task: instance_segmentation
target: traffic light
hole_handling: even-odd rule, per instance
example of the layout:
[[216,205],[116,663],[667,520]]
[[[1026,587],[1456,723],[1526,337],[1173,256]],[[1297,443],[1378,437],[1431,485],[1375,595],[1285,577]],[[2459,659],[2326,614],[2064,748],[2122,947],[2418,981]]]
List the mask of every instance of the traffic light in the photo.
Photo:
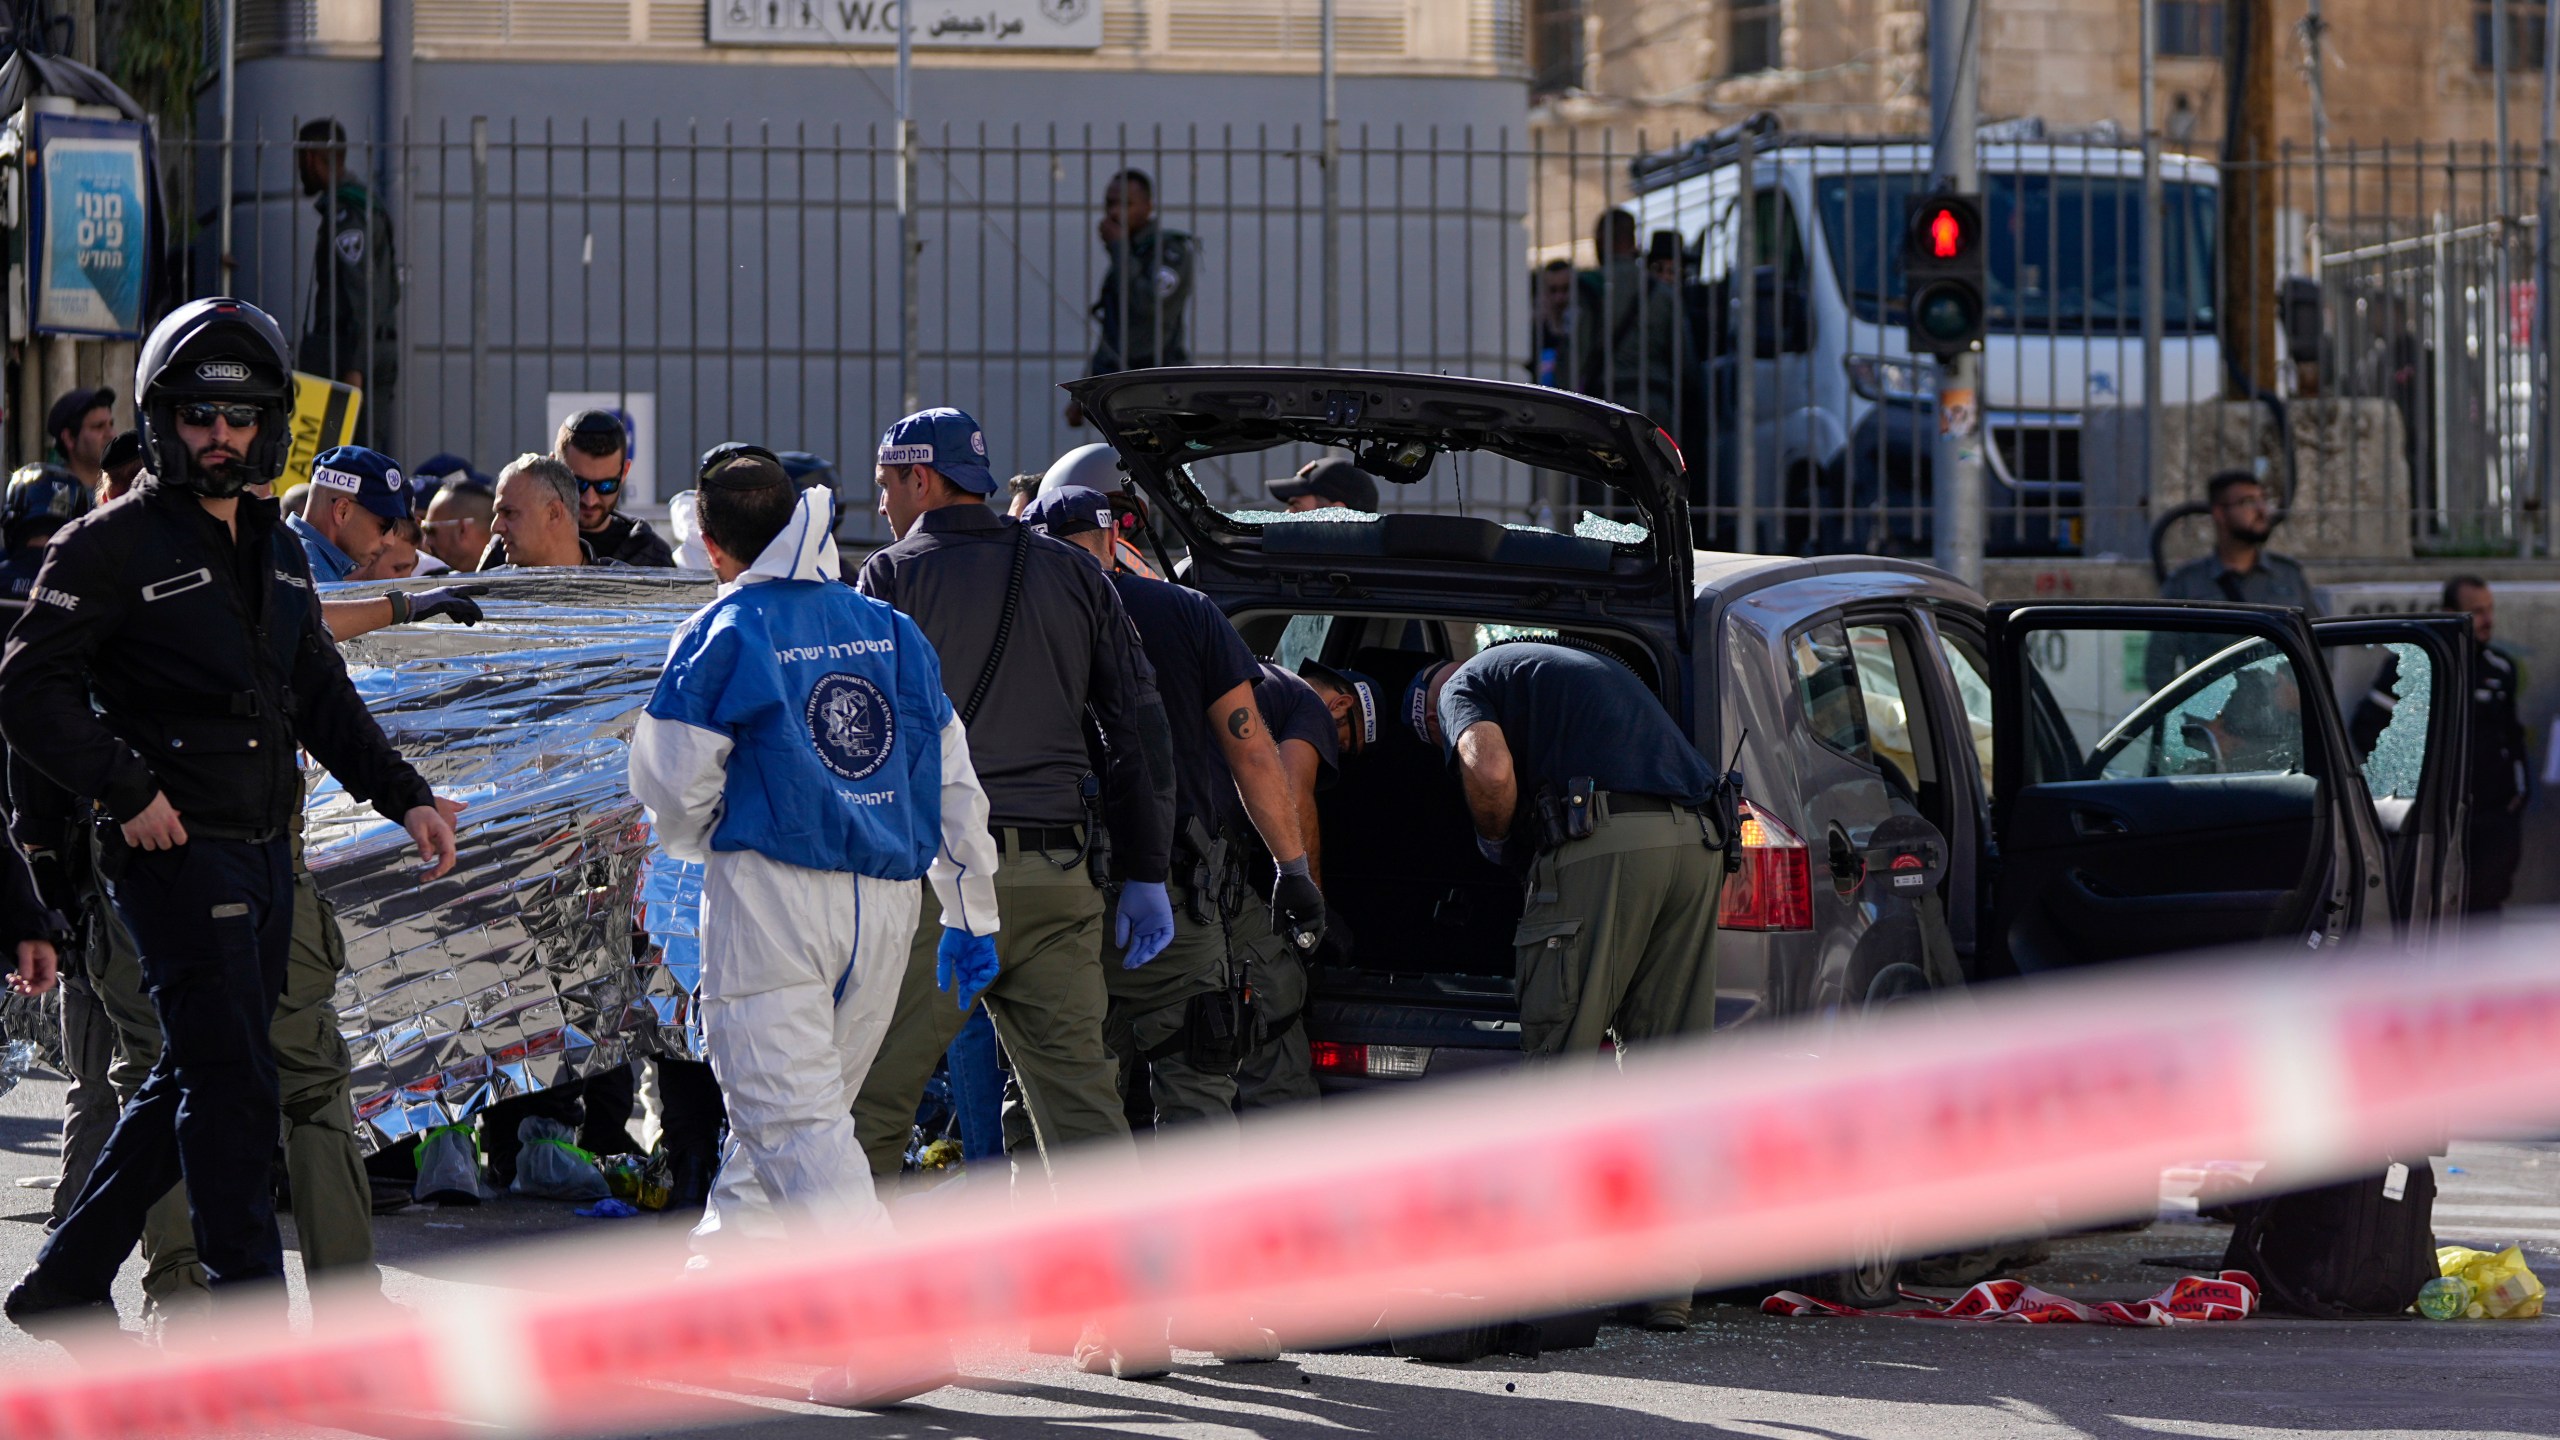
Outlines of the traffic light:
[[1983,230],[1979,197],[1964,195],[1915,195],[1907,204],[1903,249],[1907,326],[1912,351],[1946,358],[1979,348],[1985,333],[1986,308]]

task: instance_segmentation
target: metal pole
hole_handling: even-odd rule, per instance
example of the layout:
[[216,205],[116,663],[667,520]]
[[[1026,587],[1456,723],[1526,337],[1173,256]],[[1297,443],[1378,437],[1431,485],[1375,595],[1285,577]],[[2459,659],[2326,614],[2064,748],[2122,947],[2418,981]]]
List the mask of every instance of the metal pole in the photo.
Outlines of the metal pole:
[[2498,216],[2502,223],[2510,221],[2514,215],[2506,162],[2510,144],[2508,104],[2509,30],[2510,19],[2507,0],[2492,0],[2492,42],[2494,129],[2497,158],[2497,181]]
[[1336,57],[1337,53],[1336,0],[1322,0],[1320,17],[1321,81],[1321,267],[1320,328],[1322,363],[1329,367],[1339,364],[1340,215],[1339,186],[1340,155]]
[[2158,0],[2140,0],[2140,123],[2142,147],[2140,257],[2141,388],[2142,418],[2140,501],[2146,506],[2157,489],[2156,476],[2163,457],[2166,432],[2163,389],[2165,214],[2160,138],[2156,108],[2156,73],[2158,49]]
[[2536,332],[2542,363],[2542,383],[2540,388],[2542,457],[2541,472],[2545,556],[2560,555],[2560,486],[2554,486],[2554,473],[2560,473],[2560,406],[2553,403],[2553,385],[2560,380],[2560,347],[2554,347],[2553,321],[2560,316],[2560,304],[2555,304],[2555,284],[2560,284],[2560,268],[2554,268],[2560,249],[2554,245],[2552,231],[2555,208],[2554,150],[2560,139],[2560,26],[2546,13],[2542,70],[2538,213],[2536,226],[2538,314]]
[[238,0],[222,0],[222,27],[219,66],[219,104],[222,141],[219,162],[217,261],[221,293],[228,295],[234,291],[233,222],[234,164],[236,112],[235,93]]
[[[1933,561],[1970,586],[1981,585],[1984,533],[1979,354],[1967,353],[1939,365],[1939,421],[1933,485]],[[1977,43],[1975,17],[1980,0],[1930,0],[1928,28],[1933,147],[1931,158],[1933,181],[1945,189],[1968,194],[1979,191],[1976,133]]]
[[2324,45],[2326,29],[2321,0],[2309,0],[2303,29],[2311,112],[2314,173],[2313,242],[2309,264],[2316,279],[2319,269],[2319,257],[2326,247],[2326,161],[2328,141],[2328,119],[2325,107]]
[[[406,142],[413,105],[414,0],[380,0],[380,32],[382,55],[382,106],[377,143],[378,194],[389,204],[394,222],[409,220]],[[399,393],[392,394],[392,404],[373,427],[377,443],[392,454],[402,454],[405,432],[399,412]],[[394,372],[403,376],[416,373],[408,362],[409,326],[396,323],[391,359]],[[367,357],[368,382],[379,379],[379,357]],[[386,304],[388,298],[368,292],[370,305]],[[226,11],[239,0],[224,0]],[[384,394],[378,383],[373,389],[376,396]],[[379,330],[369,319],[368,331]]]
[[1759,484],[1756,450],[1757,394],[1757,211],[1754,157],[1756,137],[1746,130],[1741,137],[1737,161],[1737,198],[1732,211],[1736,225],[1734,270],[1728,291],[1737,298],[1735,376],[1735,465],[1737,481],[1736,550],[1748,554],[1759,553]]
[[[2508,0],[2492,0],[2492,20],[2496,225],[2492,232],[2494,290],[2501,312],[2510,289],[2511,236],[2516,217],[2512,192],[2509,115],[2510,15]],[[2501,528],[2519,542],[2519,553],[2529,553],[2530,547],[2518,534],[2517,489],[2507,431],[2510,415],[2505,397],[2512,343],[2502,312],[2491,329],[2498,342],[2484,359],[2489,389],[2497,398],[2489,407],[2493,463],[2491,483]]]
[[473,116],[471,125],[470,264],[470,328],[471,360],[469,376],[470,421],[466,431],[476,446],[483,433],[483,406],[489,355],[489,307],[490,273],[488,223],[489,184],[488,179],[489,137],[487,116]]
[[920,231],[917,210],[917,134],[913,113],[911,0],[896,0],[899,16],[897,38],[895,95],[898,150],[896,177],[899,225],[901,305],[900,386],[902,413],[913,413],[921,409],[920,278]]

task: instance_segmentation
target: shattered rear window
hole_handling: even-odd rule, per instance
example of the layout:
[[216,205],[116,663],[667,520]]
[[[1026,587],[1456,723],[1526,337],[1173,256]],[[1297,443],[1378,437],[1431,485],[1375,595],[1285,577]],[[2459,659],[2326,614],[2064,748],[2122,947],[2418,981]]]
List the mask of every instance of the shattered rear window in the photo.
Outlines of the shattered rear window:
[[[1257,528],[1277,523],[1366,523],[1380,519],[1379,515],[1339,506],[1300,512],[1266,509],[1219,510],[1219,514],[1238,525]],[[1645,525],[1603,517],[1586,510],[1576,522],[1570,533],[1578,538],[1595,539],[1619,545],[1641,546],[1650,539],[1650,530]],[[1548,526],[1522,522],[1502,522],[1505,529],[1534,534],[1557,533]]]
[[2410,643],[2390,643],[2386,645],[2397,661],[2390,718],[2362,765],[2371,796],[2377,801],[2416,798],[2426,757],[2432,682],[2431,660],[2423,646]]

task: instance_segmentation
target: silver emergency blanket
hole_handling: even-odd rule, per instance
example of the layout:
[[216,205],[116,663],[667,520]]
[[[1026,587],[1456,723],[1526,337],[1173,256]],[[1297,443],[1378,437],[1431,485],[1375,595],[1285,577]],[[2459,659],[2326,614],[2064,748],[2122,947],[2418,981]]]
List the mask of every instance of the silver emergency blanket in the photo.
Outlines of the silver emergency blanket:
[[[674,627],[713,596],[711,577],[694,571],[590,569],[505,572],[453,579],[481,584],[486,621],[471,629],[440,621],[382,629],[343,646],[354,681],[385,731],[442,796],[465,801],[457,869],[425,885],[410,837],[325,779],[313,787],[306,810],[308,864],[337,911],[348,960],[335,1000],[352,1059],[358,1129],[371,1148],[467,1117],[494,1101],[537,1091],[654,1053],[700,1054],[692,1013],[700,871],[656,853],[643,809],[627,788],[627,740],[662,668]],[[378,594],[389,585],[324,586],[329,600]]]

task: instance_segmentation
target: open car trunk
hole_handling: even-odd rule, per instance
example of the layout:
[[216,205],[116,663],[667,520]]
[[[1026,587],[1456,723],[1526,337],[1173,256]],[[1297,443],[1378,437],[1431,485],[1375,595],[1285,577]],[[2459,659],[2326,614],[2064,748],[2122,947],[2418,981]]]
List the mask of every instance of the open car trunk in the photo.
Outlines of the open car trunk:
[[[1431,1047],[1438,1071],[1465,1063],[1449,1051],[1479,1050],[1489,1063],[1518,1049],[1514,936],[1524,900],[1520,878],[1480,857],[1456,774],[1436,748],[1423,745],[1393,713],[1382,716],[1379,740],[1343,759],[1336,783],[1319,792],[1322,870],[1330,912],[1351,943],[1329,949],[1311,973],[1310,1035],[1345,1045]],[[1391,708],[1409,680],[1427,665],[1513,639],[1538,639],[1605,650],[1660,694],[1668,673],[1639,632],[1591,627],[1535,628],[1498,615],[1443,617],[1366,613],[1335,614],[1247,607],[1233,616],[1249,646],[1290,666],[1309,657],[1376,681]]]
[[[1555,634],[1604,646],[1636,670],[1686,728],[1692,712],[1689,636],[1693,564],[1681,458],[1670,440],[1638,413],[1569,392],[1485,380],[1333,369],[1209,367],[1126,372],[1068,386],[1189,555],[1182,579],[1222,605],[1256,652],[1291,665],[1306,657],[1369,675],[1390,711],[1421,667],[1509,637]],[[1513,936],[1523,901],[1519,880],[1479,857],[1455,774],[1391,712],[1365,754],[1345,758],[1339,782],[1319,798],[1327,903],[1352,940],[1315,969],[1308,1022],[1312,1038],[1344,1045],[1430,1047],[1435,1074],[1474,1052],[1492,1063],[1518,1052]],[[1460,465],[1487,479],[1518,467],[1572,475],[1610,489],[1642,523],[1586,521],[1571,534],[1474,515],[1397,513],[1398,490]],[[1290,447],[1347,451],[1380,482],[1385,513],[1225,511],[1211,502],[1188,467],[1211,459],[1276,451],[1274,477],[1296,466]]]

